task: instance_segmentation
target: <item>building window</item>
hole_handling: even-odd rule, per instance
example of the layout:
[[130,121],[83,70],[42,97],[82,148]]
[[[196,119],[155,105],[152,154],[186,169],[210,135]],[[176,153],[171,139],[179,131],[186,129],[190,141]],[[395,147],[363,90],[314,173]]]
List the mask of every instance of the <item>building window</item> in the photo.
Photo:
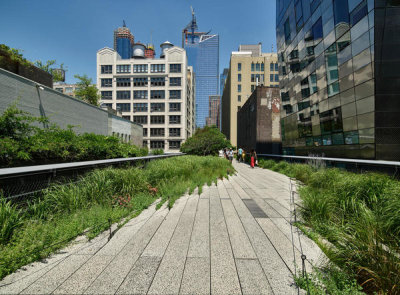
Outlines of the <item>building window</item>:
[[151,112],[164,112],[165,110],[165,104],[163,103],[151,103]]
[[117,99],[130,99],[131,97],[131,92],[129,91],[117,91],[116,93]]
[[63,88],[55,88],[55,90],[59,91],[59,92],[63,93]]
[[241,92],[241,84],[239,84],[238,87],[238,92]]
[[151,67],[151,73],[164,73],[165,71],[165,65],[163,64],[152,64]]
[[180,99],[181,97],[181,90],[170,90],[169,93],[169,98],[172,99]]
[[147,124],[147,116],[133,116],[133,121],[134,123],[143,124]]
[[117,110],[120,110],[122,112],[130,112],[131,108],[131,104],[129,103],[117,103],[116,106]]
[[170,64],[170,73],[181,73],[181,64]]
[[318,40],[323,38],[323,33],[322,18],[319,18],[314,24],[312,27],[312,39],[314,40]]
[[279,82],[279,74],[275,74],[275,82]]
[[177,112],[181,111],[181,104],[179,103],[169,103],[169,111],[172,112]]
[[242,67],[241,63],[238,63],[238,71],[241,71],[241,65]]
[[102,65],[101,68],[101,74],[112,74],[112,65]]
[[134,94],[133,98],[136,99],[147,99],[148,97],[148,91],[146,90],[136,90],[133,92]]
[[143,77],[139,78],[133,78],[133,86],[138,87],[146,86],[148,85],[148,81],[147,77]]
[[[367,1],[363,0],[350,14],[350,20],[351,26],[353,26],[358,23],[361,19],[367,15],[368,13]],[[347,4],[347,2],[345,3]],[[345,6],[347,7],[347,5]]]
[[181,122],[181,116],[177,115],[170,115],[169,118],[169,124],[180,124]]
[[163,141],[150,141],[150,148],[153,149],[164,149],[165,142]]
[[143,147],[147,147],[148,142],[146,141],[148,140],[143,140]]
[[165,78],[163,77],[151,77],[151,86],[165,86]]
[[279,71],[278,63],[275,63],[275,71]]
[[130,65],[117,65],[116,68],[117,73],[130,73]]
[[274,71],[274,63],[271,63],[270,66],[270,71]]
[[153,99],[164,99],[165,97],[165,91],[163,90],[151,90],[150,94],[150,98]]
[[256,66],[256,71],[260,71],[260,63],[257,63]]
[[251,71],[255,71],[255,65],[253,62],[251,65]]
[[143,128],[143,136],[146,137],[148,136],[148,129],[147,128]]
[[241,95],[238,95],[238,102],[241,102]]
[[101,79],[101,87],[112,87],[112,79]]
[[69,94],[73,93],[73,87],[66,87],[65,89],[65,93],[69,93]]
[[241,74],[238,74],[238,82],[241,82]]
[[153,124],[164,124],[165,122],[165,116],[151,116],[150,119],[150,123]]
[[172,149],[179,149],[180,147],[180,141],[169,141],[169,148]]
[[121,117],[125,119],[129,121],[130,121],[130,116],[125,116],[127,115]]
[[264,63],[261,63],[261,71],[264,71]]
[[252,93],[255,89],[255,85],[251,85],[251,91]]
[[147,112],[148,110],[148,104],[146,103],[134,103],[133,106],[133,111],[136,112]]
[[111,103],[105,103],[101,105],[108,108],[113,108],[113,104]]
[[116,78],[116,86],[119,87],[127,87],[131,86],[131,83],[130,78]]
[[164,137],[165,135],[165,129],[163,128],[150,128],[150,136],[153,137]]
[[172,137],[180,137],[181,135],[181,129],[179,128],[169,128],[169,136]]
[[101,91],[101,99],[105,100],[112,99],[112,91]]
[[284,28],[285,42],[288,43],[290,42],[291,36],[290,26],[289,17],[288,17],[285,22],[284,24]]
[[274,75],[272,74],[270,74],[270,82],[274,82]]
[[140,64],[136,65],[133,65],[133,72],[136,73],[147,73],[148,71],[148,65],[146,64]]
[[172,86],[181,86],[181,78],[177,77],[172,77],[171,76],[169,85]]

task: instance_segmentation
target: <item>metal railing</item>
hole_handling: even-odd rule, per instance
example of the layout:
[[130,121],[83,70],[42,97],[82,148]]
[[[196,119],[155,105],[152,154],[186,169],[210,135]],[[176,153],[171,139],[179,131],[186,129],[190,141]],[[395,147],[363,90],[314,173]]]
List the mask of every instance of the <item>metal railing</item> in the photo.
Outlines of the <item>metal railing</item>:
[[344,168],[347,170],[360,172],[367,171],[377,171],[386,173],[391,174],[398,177],[400,170],[400,162],[395,161],[373,160],[358,159],[346,158],[336,158],[320,156],[317,155],[305,156],[279,155],[275,154],[258,154],[258,157],[264,158],[281,159],[290,162],[303,162],[316,161],[314,160],[325,162],[327,166],[337,167]]
[[107,167],[136,165],[143,164],[152,160],[160,159],[185,155],[182,153],[172,153],[161,155],[153,155],[141,157],[123,158],[89,161],[66,163],[8,168],[0,169],[0,196],[17,201],[24,199],[29,196],[39,193],[54,183],[70,183],[78,180],[80,176],[94,169]]

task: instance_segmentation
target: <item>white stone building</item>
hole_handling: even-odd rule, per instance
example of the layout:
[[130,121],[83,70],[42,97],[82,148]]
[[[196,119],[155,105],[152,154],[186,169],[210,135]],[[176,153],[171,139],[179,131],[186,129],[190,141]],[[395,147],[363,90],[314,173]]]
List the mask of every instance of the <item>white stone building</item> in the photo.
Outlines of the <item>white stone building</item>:
[[97,86],[100,92],[102,105],[111,107],[122,112],[123,117],[143,126],[143,145],[153,149],[162,149],[166,152],[177,152],[184,141],[193,134],[195,127],[195,87],[193,69],[187,65],[186,50],[174,46],[168,42],[161,44],[163,51],[160,58],[144,58],[144,46],[140,44],[135,44],[133,58],[129,59],[121,59],[117,52],[110,48],[103,48],[97,52]]

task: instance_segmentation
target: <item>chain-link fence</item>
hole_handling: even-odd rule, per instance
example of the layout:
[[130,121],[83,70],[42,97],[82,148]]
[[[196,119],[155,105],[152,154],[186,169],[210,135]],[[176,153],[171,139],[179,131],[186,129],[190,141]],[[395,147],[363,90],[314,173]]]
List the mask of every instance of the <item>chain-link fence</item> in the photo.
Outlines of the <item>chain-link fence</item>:
[[134,165],[138,166],[142,166],[147,162],[152,160],[184,155],[179,152],[174,154],[156,155],[141,157],[104,160],[81,162],[47,165],[11,168],[0,169],[0,195],[6,199],[15,202],[23,202],[34,197],[53,184],[57,184],[69,183],[79,181],[80,177],[91,170],[99,168],[112,167],[130,166]]

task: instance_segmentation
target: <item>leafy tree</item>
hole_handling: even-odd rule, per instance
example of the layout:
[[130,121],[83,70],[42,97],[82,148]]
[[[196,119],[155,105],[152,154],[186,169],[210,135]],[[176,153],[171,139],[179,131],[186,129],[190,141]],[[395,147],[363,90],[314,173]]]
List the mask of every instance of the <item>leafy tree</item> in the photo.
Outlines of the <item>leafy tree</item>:
[[232,147],[230,141],[226,139],[225,135],[220,132],[218,128],[214,127],[209,127],[207,126],[201,129],[197,129],[194,135],[185,142],[181,147],[181,151],[185,153],[199,155],[217,155],[219,150]]
[[99,102],[99,98],[98,91],[97,87],[94,85],[92,85],[92,80],[93,79],[89,78],[86,74],[82,76],[78,75],[74,75],[74,77],[80,80],[77,84],[79,89],[75,91],[75,93],[76,97],[88,103],[93,105],[98,106]]
[[[45,63],[39,60],[38,60],[33,64],[37,67],[45,71],[53,76],[53,81],[56,82],[62,81],[63,79],[62,75],[58,71],[54,71],[56,70],[50,67],[55,64],[56,64],[56,60],[49,60]],[[59,68],[65,71],[64,64],[62,63]]]
[[0,50],[4,51],[5,52],[10,56],[11,60],[18,62],[25,65],[32,65],[32,63],[23,57],[21,50],[13,48],[11,48],[8,46],[4,44],[0,44]]

